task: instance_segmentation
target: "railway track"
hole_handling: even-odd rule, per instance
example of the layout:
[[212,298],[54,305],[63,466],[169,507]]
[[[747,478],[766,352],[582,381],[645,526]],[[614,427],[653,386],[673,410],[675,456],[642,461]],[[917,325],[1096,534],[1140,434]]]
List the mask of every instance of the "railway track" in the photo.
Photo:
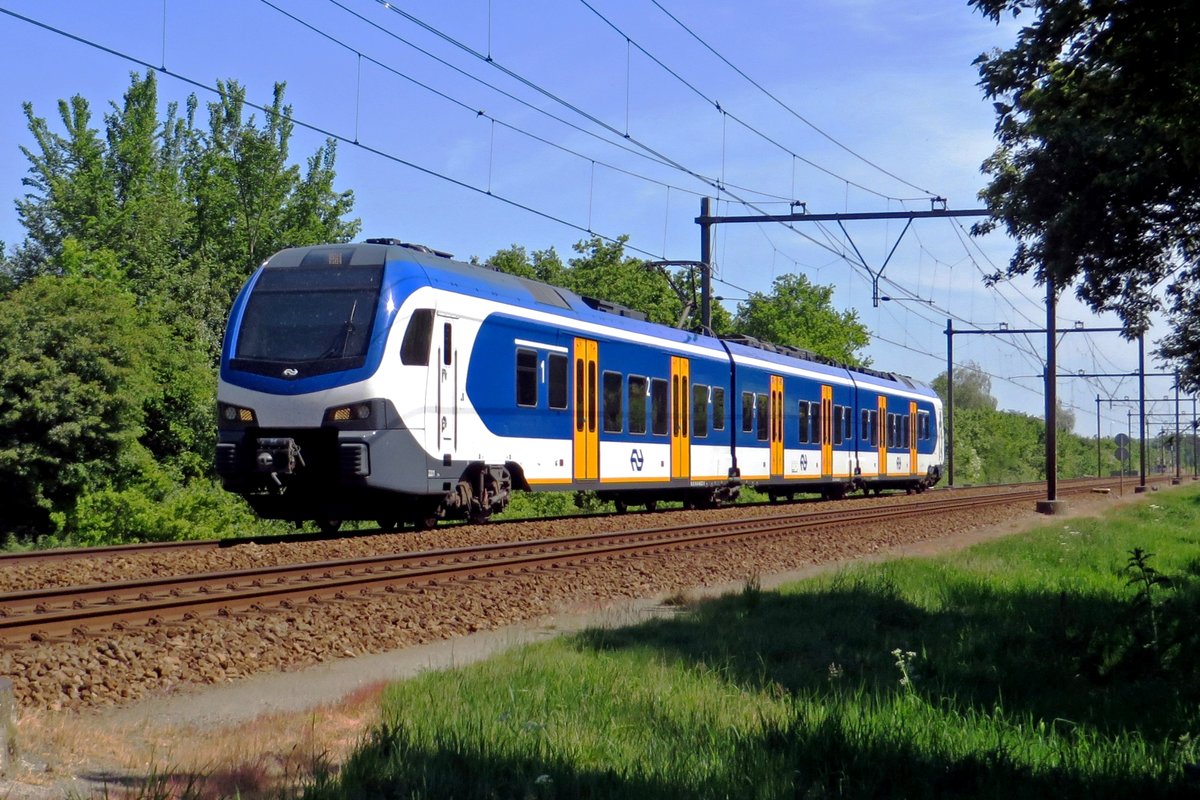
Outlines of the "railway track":
[[[348,535],[361,535],[369,531],[353,531],[339,534],[295,532],[287,534],[239,537],[215,540],[197,540],[162,542],[151,542],[91,547],[61,548],[0,553],[0,568],[19,565],[79,559],[96,559],[155,553],[170,554],[229,548],[252,544],[300,543],[342,538]],[[1115,485],[1116,479],[1103,479],[1088,478],[1060,481],[1060,491],[1067,493],[1073,491],[1072,486]],[[1042,482],[984,487],[973,487],[968,490],[983,489],[1018,491],[1043,487]],[[615,516],[611,513],[562,517],[564,521],[593,517]],[[946,488],[931,489],[930,496],[967,490]],[[527,520],[494,521],[491,525],[505,525],[518,526]],[[844,504],[858,497],[852,496],[838,502]],[[1125,482],[1131,486],[1134,479],[1126,477]],[[813,497],[812,502],[825,502]]]
[[[478,579],[546,569],[577,568],[590,562],[638,557],[697,548],[717,547],[744,541],[769,539],[915,516],[955,512],[1040,499],[1044,491],[1040,486],[966,498],[943,492],[917,502],[885,507],[857,507],[841,504],[818,511],[791,512],[736,520],[571,536],[461,548],[384,555],[68,587],[0,593],[0,642],[10,644],[104,634],[137,626],[171,625],[204,616],[229,615],[346,599],[381,591],[392,592],[449,581]],[[1088,492],[1110,481],[1073,482],[1062,493]],[[87,557],[96,557],[105,550],[88,550]]]

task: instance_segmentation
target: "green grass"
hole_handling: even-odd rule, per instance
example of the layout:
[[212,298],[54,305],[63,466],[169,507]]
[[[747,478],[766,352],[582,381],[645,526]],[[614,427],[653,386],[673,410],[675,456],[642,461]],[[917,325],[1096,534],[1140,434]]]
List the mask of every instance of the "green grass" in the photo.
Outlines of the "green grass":
[[[336,777],[308,789],[310,797],[600,798],[789,797],[1195,797],[1200,787],[1184,773],[1200,756],[1200,648],[1195,624],[1200,606],[1200,492],[1189,486],[1120,511],[1107,520],[1054,521],[1041,531],[980,546],[950,557],[865,566],[770,593],[749,582],[741,593],[691,607],[677,617],[619,630],[596,630],[507,654],[465,669],[431,674],[389,688],[383,721]],[[1130,570],[1133,548],[1153,554]]]

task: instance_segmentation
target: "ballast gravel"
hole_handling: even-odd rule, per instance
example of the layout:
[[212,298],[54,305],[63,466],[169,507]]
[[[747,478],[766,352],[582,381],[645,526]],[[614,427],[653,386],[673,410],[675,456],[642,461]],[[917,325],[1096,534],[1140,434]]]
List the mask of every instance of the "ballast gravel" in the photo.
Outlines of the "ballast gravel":
[[[225,683],[266,671],[290,671],[323,662],[449,638],[533,619],[567,609],[594,609],[632,598],[662,596],[820,564],[858,558],[906,544],[930,540],[1034,513],[1027,503],[882,522],[878,525],[855,524],[820,533],[687,551],[686,557],[669,554],[641,556],[401,590],[376,590],[360,595],[167,624],[78,636],[74,639],[0,645],[0,675],[11,677],[22,712],[113,706],[188,685]],[[75,586],[154,575],[164,576],[477,545],[491,542],[552,538],[569,534],[666,526],[759,514],[779,514],[785,506],[766,506],[456,527],[420,533],[366,535],[323,541],[247,545],[166,555],[136,554],[106,559],[76,559],[0,568],[0,592],[51,586]],[[904,496],[853,500],[854,506],[919,501]],[[831,504],[812,504],[811,510],[829,510]]]

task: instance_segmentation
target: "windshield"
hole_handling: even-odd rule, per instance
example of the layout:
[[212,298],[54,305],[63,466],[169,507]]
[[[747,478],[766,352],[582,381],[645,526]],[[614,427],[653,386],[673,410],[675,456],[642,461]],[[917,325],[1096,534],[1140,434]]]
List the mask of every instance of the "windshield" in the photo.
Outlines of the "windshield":
[[322,362],[317,371],[359,367],[367,352],[382,278],[383,267],[321,267],[317,268],[300,267],[265,270],[258,280],[247,303],[238,335],[235,357],[239,362],[307,364]]

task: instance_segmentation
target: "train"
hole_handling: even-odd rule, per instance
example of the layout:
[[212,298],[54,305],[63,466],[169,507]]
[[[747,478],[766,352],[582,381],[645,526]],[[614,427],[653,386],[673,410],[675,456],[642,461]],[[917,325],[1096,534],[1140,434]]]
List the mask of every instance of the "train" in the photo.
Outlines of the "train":
[[590,491],[622,511],[675,501],[694,509],[732,502],[747,485],[777,500],[810,493],[838,499],[849,492],[922,491],[940,481],[944,449],[942,402],[931,388],[896,372],[848,367],[803,350],[739,337],[723,338],[649,322],[640,312],[391,238],[355,243],[288,248],[269,257],[252,273],[232,305],[223,341],[218,383],[216,469],[225,489],[243,496],[258,515],[336,530],[343,520],[374,520],[383,528],[427,528],[448,517],[483,522],[506,506],[515,491]]

